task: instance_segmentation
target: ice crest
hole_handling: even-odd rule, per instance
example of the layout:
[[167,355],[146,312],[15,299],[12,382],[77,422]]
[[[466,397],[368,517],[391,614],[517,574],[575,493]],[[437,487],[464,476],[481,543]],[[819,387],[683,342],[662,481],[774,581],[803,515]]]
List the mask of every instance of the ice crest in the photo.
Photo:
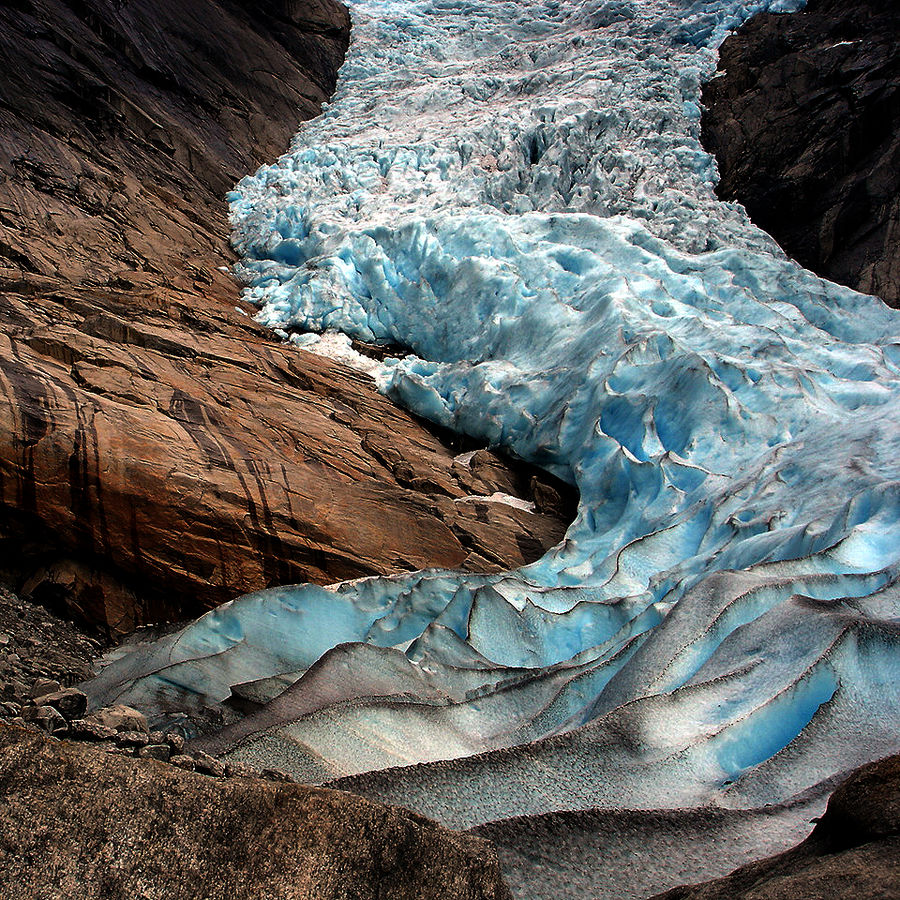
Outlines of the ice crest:
[[[238,600],[108,666],[88,688],[96,700],[128,702],[158,711],[220,712],[230,723],[203,746],[317,781],[375,771],[354,786],[458,825],[553,809],[777,803],[871,757],[900,749],[900,625],[900,318],[881,302],[819,279],[790,260],[735,206],[714,197],[715,162],[699,145],[700,83],[714,72],[717,46],[729,30],[757,11],[795,9],[799,2],[696,0],[495,2],[491,0],[353,0],[354,38],[335,99],[320,118],[303,126],[287,155],[242,181],[229,196],[241,269],[261,322],[296,333],[329,332],[412,348],[412,354],[371,368],[380,388],[417,413],[538,463],[578,487],[581,505],[564,541],[539,561],[514,573],[478,576],[436,571],[336,585],[273,588]],[[260,711],[239,718],[225,702],[237,695]],[[391,766],[452,761],[377,774]]]

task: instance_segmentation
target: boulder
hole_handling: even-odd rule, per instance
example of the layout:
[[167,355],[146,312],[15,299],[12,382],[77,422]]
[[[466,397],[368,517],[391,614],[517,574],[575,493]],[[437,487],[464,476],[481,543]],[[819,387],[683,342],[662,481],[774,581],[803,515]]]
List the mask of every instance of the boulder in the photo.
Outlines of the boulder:
[[264,897],[274,900],[326,900],[350,897],[367,900],[509,900],[493,847],[482,839],[449,831],[417,815],[341,792],[249,778],[213,779],[150,760],[100,753],[90,746],[51,741],[42,735],[0,725],[0,848],[0,894],[8,900],[69,895],[91,900],[138,895],[153,900],[236,900]]
[[69,735],[73,738],[80,740],[101,742],[99,741],[109,741],[113,739],[117,733],[114,728],[90,720],[78,719],[70,723],[69,728]]
[[113,739],[118,747],[134,750],[145,746],[150,742],[147,733],[140,731],[120,731],[116,732]]
[[53,706],[41,705],[27,706],[22,709],[22,717],[27,722],[50,734],[57,735],[65,734],[68,730],[68,724],[63,716]]
[[189,771],[193,771],[195,767],[195,763],[192,756],[185,754],[176,754],[170,756],[169,762],[174,766]]
[[168,745],[164,744],[148,744],[139,749],[138,754],[139,758],[150,758],[158,760],[162,762],[169,762],[171,755],[171,749]]
[[163,740],[171,749],[173,754],[177,754],[182,752],[185,745],[185,741],[183,736],[177,733],[171,732],[165,734]]
[[31,689],[30,698],[36,700],[46,695],[60,691],[61,687],[58,681],[51,679],[41,678],[36,680]]
[[39,700],[41,704],[53,707],[68,720],[80,719],[86,713],[88,698],[81,690],[71,688],[40,695]]
[[195,752],[194,756],[195,770],[204,774],[219,778],[226,776],[226,767],[224,763],[216,758],[204,752]]
[[97,710],[91,714],[90,719],[101,725],[111,728],[118,732],[150,734],[146,717],[138,711],[125,705],[116,705]]

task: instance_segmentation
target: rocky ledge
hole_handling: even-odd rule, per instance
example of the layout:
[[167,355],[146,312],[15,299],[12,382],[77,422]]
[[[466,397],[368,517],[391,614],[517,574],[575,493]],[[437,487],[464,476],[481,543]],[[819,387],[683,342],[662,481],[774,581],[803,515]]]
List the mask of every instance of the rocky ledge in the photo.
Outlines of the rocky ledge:
[[900,104],[900,5],[892,0],[810,0],[802,11],[791,14],[758,14],[725,41],[720,49],[719,72],[703,89],[702,143],[717,156],[721,177],[718,196],[743,203],[754,222],[775,237],[788,254],[817,273],[861,291],[877,295],[894,307],[900,305]]
[[[233,256],[223,195],[239,177],[284,151],[299,119],[313,116],[332,89],[350,34],[347,11],[333,0],[196,0],[18,0],[0,7],[0,506],[0,564],[16,571],[16,587],[45,603],[59,604],[117,636],[144,622],[191,617],[239,594],[276,583],[321,582],[435,566],[490,570],[531,561],[561,539],[572,512],[572,491],[486,450],[458,461],[458,447],[377,394],[367,376],[286,345],[253,322],[230,273]],[[533,509],[488,500],[499,491],[537,504]]]

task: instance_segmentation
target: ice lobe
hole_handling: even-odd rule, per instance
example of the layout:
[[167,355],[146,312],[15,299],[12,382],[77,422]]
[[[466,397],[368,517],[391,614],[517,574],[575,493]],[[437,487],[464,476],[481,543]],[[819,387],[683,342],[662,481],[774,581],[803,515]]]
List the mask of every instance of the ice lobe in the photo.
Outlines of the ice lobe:
[[501,576],[429,572],[336,585],[275,588],[225,605],[173,635],[121,656],[88,687],[97,702],[120,700],[169,714],[181,709],[225,723],[203,746],[318,781],[358,774],[347,784],[458,825],[561,809],[681,807],[715,802],[740,807],[780,802],[866,759],[899,749],[900,680],[900,317],[877,300],[823,281],[793,263],[735,207],[714,198],[715,162],[699,147],[699,84],[714,70],[715,48],[728,30],[759,9],[796,9],[797,3],[671,0],[531,3],[354,1],[355,37],[334,104],[298,134],[289,154],[240,183],[230,197],[242,269],[262,321],[281,328],[404,345],[414,351],[373,371],[381,388],[423,416],[516,452],[578,486],[580,510],[563,543],[535,564]]

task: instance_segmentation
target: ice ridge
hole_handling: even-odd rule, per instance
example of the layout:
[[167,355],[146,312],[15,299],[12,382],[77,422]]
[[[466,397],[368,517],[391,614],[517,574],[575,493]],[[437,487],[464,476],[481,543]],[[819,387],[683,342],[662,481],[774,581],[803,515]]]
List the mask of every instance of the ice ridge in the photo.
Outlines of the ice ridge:
[[[354,786],[458,825],[555,809],[773,804],[879,754],[900,750],[900,332],[898,315],[877,300],[824,281],[792,262],[737,207],[714,197],[715,162],[699,145],[700,83],[714,73],[717,47],[728,31],[759,10],[795,10],[801,3],[728,0],[542,0],[353,0],[354,37],[333,104],[298,133],[288,154],[242,181],[229,196],[247,296],[260,307],[259,319],[312,348],[325,332],[411,347],[413,354],[372,368],[379,387],[419,414],[540,464],[578,487],[581,505],[564,541],[537,563],[500,576],[431,571],[339,585],[273,588],[224,605],[176,634],[121,655],[87,687],[96,702],[131,702],[167,716],[178,710],[221,716],[228,726],[203,740],[212,751],[283,768],[310,782],[360,774]],[[225,702],[237,695],[260,709],[241,718]]]

